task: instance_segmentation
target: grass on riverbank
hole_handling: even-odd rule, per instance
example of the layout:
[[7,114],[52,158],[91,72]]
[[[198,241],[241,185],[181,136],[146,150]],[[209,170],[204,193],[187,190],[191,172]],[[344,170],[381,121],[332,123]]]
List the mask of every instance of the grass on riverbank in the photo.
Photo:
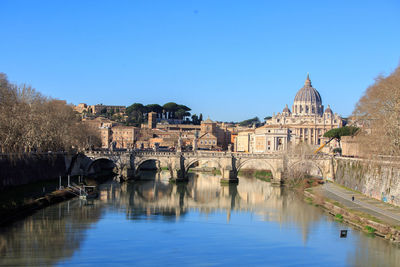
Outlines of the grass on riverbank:
[[320,198],[324,201],[332,204],[350,213],[369,220],[372,221],[379,223],[383,223],[383,221],[372,215],[364,212],[352,209],[351,209],[347,207],[341,203],[337,201],[330,199],[320,195],[319,193],[313,191],[313,188],[309,188],[304,191],[306,191],[314,195],[314,197],[316,197]]
[[306,178],[298,179],[287,179],[285,182],[288,187],[298,191],[301,192],[312,188],[317,186],[321,184],[323,184],[323,180],[322,180],[318,178],[308,177],[304,177]]
[[221,175],[221,171],[219,169],[215,169],[215,167],[212,171],[212,173],[214,176],[219,175]]
[[271,182],[272,176],[272,174],[270,170],[258,170],[246,169],[244,170],[240,170],[238,174],[239,176],[250,177],[254,177],[260,180],[268,182]]
[[393,224],[385,221],[370,214],[362,211],[352,209],[339,202],[325,197],[321,195],[321,191],[316,188],[309,188],[305,190],[304,189],[305,197],[304,199],[307,203],[312,204],[318,200],[315,199],[323,198],[322,203],[320,206],[330,214],[334,216],[334,220],[338,222],[348,223],[349,224],[372,236],[379,236],[392,241],[396,242],[400,242],[400,225]]
[[335,216],[335,220],[339,222],[343,222],[343,215],[339,214],[336,214]]

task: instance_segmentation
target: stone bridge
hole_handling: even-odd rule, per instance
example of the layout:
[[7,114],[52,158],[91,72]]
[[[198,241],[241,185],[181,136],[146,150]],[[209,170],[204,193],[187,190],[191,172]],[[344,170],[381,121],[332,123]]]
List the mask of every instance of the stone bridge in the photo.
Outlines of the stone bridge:
[[250,169],[256,166],[260,169],[271,170],[274,182],[281,182],[290,171],[299,168],[309,168],[314,176],[318,176],[324,179],[334,179],[333,157],[328,155],[296,156],[292,156],[282,153],[274,153],[256,154],[229,152],[199,151],[183,152],[164,152],[142,151],[89,151],[84,154],[91,159],[90,165],[100,161],[112,161],[119,175],[125,179],[140,178],[140,167],[146,162],[152,161],[156,163],[157,169],[169,169],[172,179],[179,181],[186,180],[189,169],[201,161],[208,161],[213,163],[220,172],[223,180],[230,182],[238,182],[238,174],[241,169]]

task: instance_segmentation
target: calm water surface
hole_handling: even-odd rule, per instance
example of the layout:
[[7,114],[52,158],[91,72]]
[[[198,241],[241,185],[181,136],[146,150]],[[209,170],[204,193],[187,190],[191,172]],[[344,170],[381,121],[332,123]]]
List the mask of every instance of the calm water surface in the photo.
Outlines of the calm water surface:
[[[76,199],[43,209],[28,218],[0,231],[0,266],[68,266],[72,265],[87,266],[114,266],[118,265],[157,266],[291,266],[400,266],[400,249],[379,238],[374,238],[336,222],[316,207],[305,203],[291,191],[251,178],[240,178],[239,185],[221,186],[218,176],[206,174],[193,174],[187,184],[168,184],[168,173],[146,173],[146,181],[121,184],[111,182],[101,186],[101,193],[99,199],[88,202]],[[350,229],[347,239],[340,239],[339,234],[340,229]]]

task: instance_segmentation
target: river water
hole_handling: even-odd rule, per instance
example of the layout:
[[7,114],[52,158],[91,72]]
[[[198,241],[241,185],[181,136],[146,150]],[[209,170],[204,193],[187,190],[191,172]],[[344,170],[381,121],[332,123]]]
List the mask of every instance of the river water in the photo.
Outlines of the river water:
[[[75,199],[38,211],[33,215],[0,231],[0,266],[7,266],[119,266],[133,265],[138,266],[395,266],[400,264],[400,249],[385,240],[371,236],[337,222],[331,217],[323,213],[320,208],[306,203],[295,193],[285,188],[273,186],[269,183],[252,178],[241,177],[238,185],[221,185],[219,177],[204,173],[192,174],[187,184],[169,184],[168,173],[157,173],[150,172],[145,174],[145,181],[120,184],[112,182],[101,185],[99,199],[88,201]],[[349,229],[347,238],[340,238],[341,229]]]

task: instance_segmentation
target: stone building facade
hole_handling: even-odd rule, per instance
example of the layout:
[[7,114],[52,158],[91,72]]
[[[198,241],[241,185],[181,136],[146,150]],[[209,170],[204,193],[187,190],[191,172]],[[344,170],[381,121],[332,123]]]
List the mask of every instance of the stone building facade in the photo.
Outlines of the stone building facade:
[[334,128],[343,127],[343,120],[339,115],[333,112],[329,105],[325,110],[322,104],[322,99],[318,91],[312,87],[311,81],[308,74],[304,85],[296,94],[292,107],[292,111],[286,106],[281,113],[276,114],[270,119],[266,121],[266,125],[285,128],[289,129],[288,134],[288,143],[290,142],[294,144],[305,143],[312,145],[322,145],[324,138],[324,133]]
[[238,133],[235,146],[238,151],[245,151],[248,146],[248,152],[261,153],[277,151],[286,149],[291,145],[296,145],[301,143],[305,143],[316,147],[322,145],[326,139],[322,136],[329,130],[343,126],[343,120],[339,115],[333,112],[329,105],[325,110],[322,103],[322,99],[318,91],[312,87],[311,81],[308,74],[304,86],[296,93],[291,111],[287,104],[281,113],[274,114],[271,118],[267,120],[264,126],[259,128],[255,129],[253,134],[249,134],[248,132]]
[[264,152],[278,151],[282,150],[286,150],[289,142],[290,130],[286,127],[279,127],[268,125],[255,129],[254,136],[254,141],[253,152],[257,153]]
[[201,122],[200,131],[197,141],[197,146],[199,149],[220,150],[226,150],[230,142],[231,137],[229,132],[222,124],[220,125],[216,122],[215,122],[208,118],[207,120]]
[[123,149],[129,149],[134,148],[135,143],[138,137],[137,137],[140,129],[136,127],[130,126],[117,125],[110,127],[101,127],[100,130],[101,134],[102,148],[108,149],[112,148]]

